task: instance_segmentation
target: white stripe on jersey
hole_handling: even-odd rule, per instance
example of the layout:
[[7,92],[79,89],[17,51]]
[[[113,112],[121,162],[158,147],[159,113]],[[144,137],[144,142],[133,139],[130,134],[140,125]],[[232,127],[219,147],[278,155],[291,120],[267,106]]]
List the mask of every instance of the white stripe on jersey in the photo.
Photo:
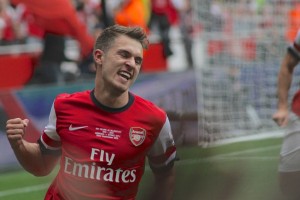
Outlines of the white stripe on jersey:
[[59,135],[57,134],[56,129],[56,123],[57,119],[54,107],[54,104],[52,104],[52,105],[49,117],[49,121],[47,125],[45,126],[44,133],[47,134],[48,137],[56,141],[60,141],[61,140]]
[[[174,141],[171,129],[170,123],[168,117],[166,117],[166,120],[163,126],[157,139],[150,150],[148,154],[149,157],[154,157],[164,155],[169,147],[174,146]],[[171,161],[175,159],[176,155],[176,151],[172,153],[164,163],[157,164],[151,163],[151,165],[157,167],[164,166],[170,163]]]

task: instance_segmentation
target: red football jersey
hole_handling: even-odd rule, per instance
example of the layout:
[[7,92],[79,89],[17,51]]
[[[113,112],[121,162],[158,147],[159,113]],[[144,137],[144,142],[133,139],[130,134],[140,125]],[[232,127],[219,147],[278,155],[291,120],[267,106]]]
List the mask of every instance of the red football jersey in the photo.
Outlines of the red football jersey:
[[72,94],[61,94],[55,100],[51,109],[48,125],[45,128],[39,142],[43,153],[57,153],[61,156],[60,167],[58,174],[48,190],[45,199],[57,200],[68,199],[72,200],[79,199],[135,199],[137,192],[139,183],[144,172],[145,162],[145,158],[148,157],[150,167],[155,170],[169,166],[175,160],[176,154],[176,150],[171,132],[170,124],[166,113],[152,103],[140,97],[130,93],[130,99],[127,105],[121,108],[116,109],[107,107],[99,103],[95,97],[93,91],[85,91]]

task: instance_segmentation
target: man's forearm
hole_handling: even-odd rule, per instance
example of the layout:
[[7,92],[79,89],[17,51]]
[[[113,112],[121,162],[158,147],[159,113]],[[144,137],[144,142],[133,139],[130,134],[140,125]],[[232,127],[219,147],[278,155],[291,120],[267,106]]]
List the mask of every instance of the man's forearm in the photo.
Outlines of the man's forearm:
[[155,174],[155,177],[154,188],[150,198],[148,199],[163,200],[172,200],[175,187],[175,171],[174,166],[170,171],[166,172],[158,173]]
[[47,165],[46,165],[38,144],[36,143],[30,143],[24,140],[23,139],[22,143],[17,146],[12,146],[12,148],[18,161],[23,168],[30,173],[36,176],[43,176],[47,175],[52,170],[48,169]]
[[292,57],[292,56],[287,53],[281,65],[280,70],[278,77],[278,89],[277,93],[278,97],[278,109],[287,109],[288,107],[288,95],[292,80],[293,71],[296,63],[295,63],[293,58]]

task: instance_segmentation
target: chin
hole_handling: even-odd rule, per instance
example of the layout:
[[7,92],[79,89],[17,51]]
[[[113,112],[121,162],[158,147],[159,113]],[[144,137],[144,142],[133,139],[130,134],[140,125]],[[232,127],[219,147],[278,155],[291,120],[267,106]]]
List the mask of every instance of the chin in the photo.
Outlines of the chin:
[[129,87],[127,86],[121,85],[123,86],[118,85],[120,86],[115,87],[115,91],[121,94],[128,91],[129,89]]

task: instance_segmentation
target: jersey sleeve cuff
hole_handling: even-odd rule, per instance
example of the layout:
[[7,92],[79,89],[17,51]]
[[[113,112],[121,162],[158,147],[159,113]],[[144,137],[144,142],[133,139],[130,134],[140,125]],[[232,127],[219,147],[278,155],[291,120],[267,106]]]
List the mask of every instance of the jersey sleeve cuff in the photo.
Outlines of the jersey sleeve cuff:
[[48,149],[47,149],[41,140],[41,138],[39,138],[37,142],[39,145],[40,149],[42,153],[42,154],[47,155],[57,155],[57,156],[61,155],[61,149],[56,150]]
[[288,47],[287,50],[292,56],[298,60],[300,60],[300,54],[292,45]]

